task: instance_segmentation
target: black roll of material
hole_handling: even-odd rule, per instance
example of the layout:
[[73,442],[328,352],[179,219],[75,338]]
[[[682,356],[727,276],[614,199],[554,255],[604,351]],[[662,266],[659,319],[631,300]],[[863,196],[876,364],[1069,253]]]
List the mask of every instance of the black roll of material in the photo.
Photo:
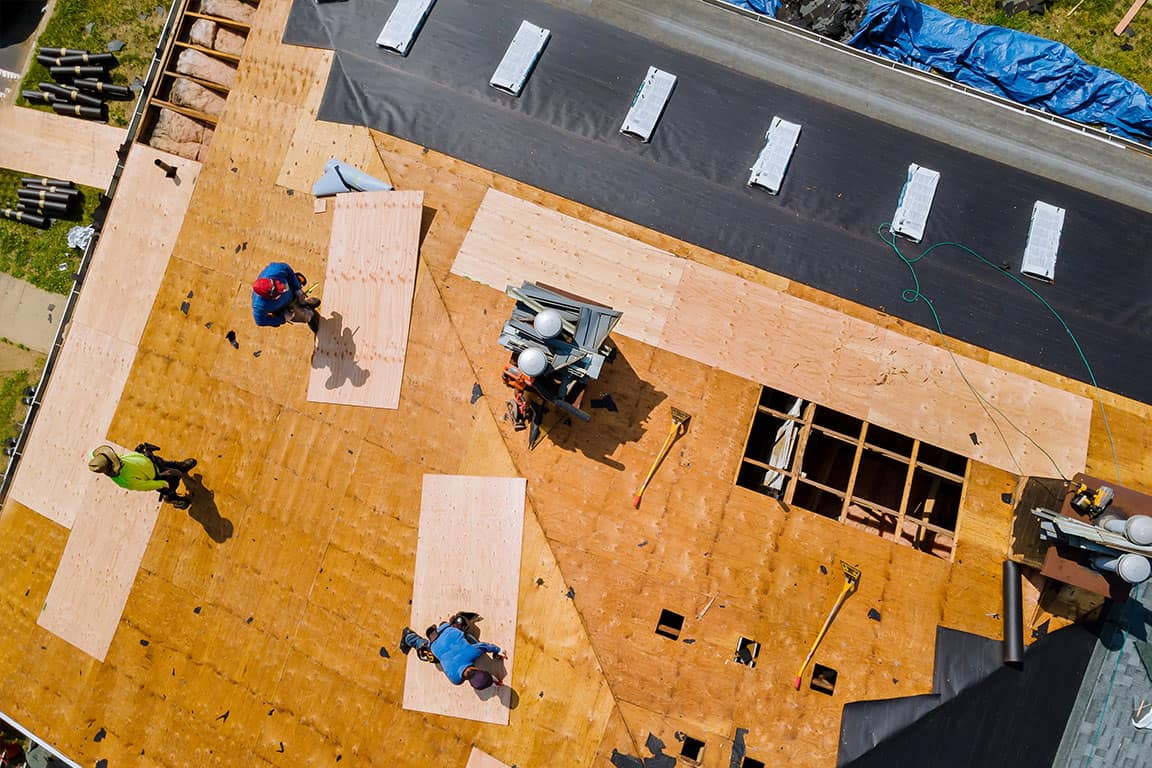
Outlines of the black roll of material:
[[6,208],[0,209],[0,217],[10,220],[46,229],[49,225],[48,221],[45,217],[30,213]]
[[90,53],[86,50],[80,49],[74,49],[47,47],[43,47],[39,49],[38,54],[53,57],[59,57],[64,56],[85,54]]
[[80,89],[99,94],[108,99],[128,101],[135,99],[134,92],[128,87],[109,83],[91,79],[77,79],[73,81],[73,85]]
[[50,74],[54,80],[68,79],[76,77],[95,78],[105,78],[109,75],[101,66],[81,65],[75,66],[53,66],[49,68]]
[[72,187],[45,185],[34,181],[23,183],[23,188],[29,191],[38,192],[44,191],[67,196],[69,200],[75,199],[80,196],[80,190]]
[[36,58],[37,62],[43,66],[47,67],[62,66],[59,58],[46,55],[41,53],[42,54],[37,54]]
[[18,210],[38,215],[57,215],[62,216],[69,214],[69,208],[68,204],[47,201],[43,202],[37,202],[29,200],[20,200],[17,204]]
[[35,90],[22,90],[21,94],[28,102],[50,104],[54,102],[56,98],[53,94]]
[[58,64],[63,66],[90,65],[99,66],[105,69],[111,69],[116,67],[119,63],[112,53],[101,52],[99,53],[74,53],[60,56],[57,60]]
[[1003,632],[1002,657],[1005,664],[1022,664],[1025,652],[1023,633],[1023,616],[1021,574],[1018,563],[1006,559],[1003,564]]
[[103,108],[89,106],[77,104],[55,102],[51,105],[54,111],[60,114],[80,117],[88,119],[105,120],[106,116]]
[[37,202],[49,201],[61,203],[65,204],[69,204],[73,198],[69,195],[62,192],[47,191],[41,190],[18,189],[17,194],[20,200],[29,200]]
[[21,177],[20,181],[23,186],[36,185],[41,187],[75,189],[75,182],[68,180],[61,180],[44,177]]
[[101,107],[105,103],[100,98],[83,92],[76,88],[46,82],[42,82],[38,84],[42,90],[53,95],[56,101],[69,101],[76,103],[94,107]]

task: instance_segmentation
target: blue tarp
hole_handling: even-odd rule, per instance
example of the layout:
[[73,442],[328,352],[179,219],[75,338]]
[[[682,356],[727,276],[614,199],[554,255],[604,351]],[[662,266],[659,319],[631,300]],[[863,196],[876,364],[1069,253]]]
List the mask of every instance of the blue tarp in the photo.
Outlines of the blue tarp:
[[780,4],[780,0],[725,0],[735,6],[770,16],[775,17]]
[[[855,48],[922,69],[932,69],[963,84],[1081,123],[1099,125],[1111,133],[1145,143],[1152,142],[1152,100],[1142,88],[1111,71],[1087,64],[1065,45],[1014,30],[982,25],[953,17],[937,9],[912,0],[869,0],[866,13],[849,44]],[[727,0],[735,5],[775,16],[781,0]]]
[[1066,45],[1017,31],[963,21],[914,0],[871,0],[864,18],[849,44],[853,47],[923,69],[931,68],[966,85],[1082,123],[1102,125],[1108,131],[1137,141],[1152,141],[1152,100],[1142,88],[1109,70],[1086,64]]

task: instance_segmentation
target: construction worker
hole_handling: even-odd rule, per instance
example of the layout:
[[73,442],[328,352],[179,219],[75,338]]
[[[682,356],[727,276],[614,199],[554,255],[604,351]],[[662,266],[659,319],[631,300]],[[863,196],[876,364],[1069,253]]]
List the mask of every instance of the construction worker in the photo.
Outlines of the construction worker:
[[320,303],[320,299],[308,295],[303,289],[306,279],[284,262],[272,262],[262,271],[252,285],[252,305],[254,320],[258,326],[278,327],[286,322],[306,323],[314,333],[318,330],[319,316],[316,310]]
[[414,648],[421,660],[437,663],[453,685],[459,685],[466,681],[476,690],[484,690],[493,685],[502,686],[503,682],[487,671],[474,666],[474,662],[486,652],[495,660],[507,659],[506,655],[494,644],[480,642],[468,632],[472,621],[476,618],[476,614],[461,612],[454,615],[447,621],[428,628],[426,632],[427,638],[422,637],[406,626],[403,631],[399,647],[406,654]]
[[133,452],[117,453],[111,446],[103,445],[91,451],[88,466],[91,471],[109,476],[119,487],[136,491],[158,490],[161,502],[171,503],[176,509],[187,509],[191,502],[191,494],[180,495],[178,491],[181,478],[198,463],[193,458],[171,463],[156,455],[158,447],[144,442]]
[[502,382],[513,391],[513,400],[507,404],[507,413],[516,431],[524,430],[532,420],[534,415],[533,405],[529,393],[533,391],[535,379],[522,371],[513,363],[508,363],[502,371]]

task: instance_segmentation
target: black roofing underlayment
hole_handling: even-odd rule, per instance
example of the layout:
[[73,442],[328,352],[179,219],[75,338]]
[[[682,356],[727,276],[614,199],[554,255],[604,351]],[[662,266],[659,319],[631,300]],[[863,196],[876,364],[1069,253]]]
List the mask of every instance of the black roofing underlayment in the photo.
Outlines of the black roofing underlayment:
[[[924,242],[957,240],[1018,274],[1033,204],[1037,199],[1067,209],[1054,286],[1025,279],[1061,313],[1083,346],[1101,387],[1152,403],[1152,355],[1147,353],[1152,327],[1152,216],[749,76],[590,18],[536,0],[438,0],[407,57],[395,56],[374,45],[395,2],[374,0],[318,4],[313,0],[295,0],[283,41],[336,50],[336,55],[319,116],[328,121],[367,125],[819,289],[933,328],[927,307],[902,303],[901,292],[912,284],[908,270],[874,233],[894,212],[910,162],[942,173]],[[1086,382],[1087,373],[1064,330],[1036,299],[1001,273],[954,249],[939,249],[918,265],[923,294],[934,300],[946,334]],[[520,99],[497,91],[486,84],[523,18],[551,30],[553,36]],[[774,114],[804,126],[779,197],[745,186]],[[649,65],[678,75],[675,91],[649,145],[619,134],[619,127]],[[920,248],[903,240],[908,256]]]
[[843,766],[863,755],[888,738],[908,727],[925,715],[989,676],[1001,667],[1002,646],[1001,641],[945,627],[937,627],[934,656],[932,693],[905,697],[850,702],[844,705],[841,722],[837,766]]
[[[846,768],[993,768],[1001,765],[1016,768],[1047,768],[1051,766],[1097,638],[1099,628],[1073,624],[1040,638],[1028,649],[1021,668],[1001,666],[979,682],[968,687],[851,762],[841,763]],[[894,700],[893,705],[900,708],[902,700]],[[846,706],[844,716],[848,719],[850,710]]]

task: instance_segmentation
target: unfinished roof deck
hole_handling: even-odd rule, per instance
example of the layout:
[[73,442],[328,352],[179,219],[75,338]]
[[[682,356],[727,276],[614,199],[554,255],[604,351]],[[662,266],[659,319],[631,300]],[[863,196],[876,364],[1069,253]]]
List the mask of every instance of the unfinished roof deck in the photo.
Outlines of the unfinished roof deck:
[[[663,348],[663,318],[624,315],[644,336],[613,335],[619,354],[589,387],[592,399],[610,393],[617,410],[595,409],[590,425],[547,422],[545,440],[533,452],[505,420],[500,372],[508,354],[495,343],[513,302],[501,291],[451,271],[490,190],[627,238],[636,250],[672,259],[681,275],[711,269],[719,282],[742,280],[804,305],[823,320],[861,321],[904,343],[942,349],[936,333],[720,256],[450,157],[365,128],[317,124],[316,111],[332,53],[281,44],[289,0],[262,0],[226,110],[204,163],[106,438],[129,447],[143,440],[200,459],[203,489],[190,515],[163,506],[105,660],[101,663],[36,624],[71,532],[12,499],[6,501],[0,527],[8,556],[0,567],[5,633],[0,642],[0,709],[83,765],[134,766],[238,765],[467,766],[474,747],[506,766],[605,766],[701,743],[701,765],[727,768],[736,741],[764,765],[832,766],[836,760],[841,707],[847,702],[929,692],[937,625],[998,638],[1001,562],[1008,551],[1015,475],[974,458],[966,461],[952,548],[943,557],[879,536],[866,512],[833,519],[737,485],[765,382]],[[248,304],[250,279],[269,261],[285,259],[310,276],[325,274],[333,212],[315,213],[308,180],[333,153],[424,197],[423,227],[399,408],[384,410],[308,401],[312,338],[304,328],[255,329]],[[405,658],[395,648],[401,627],[409,624],[424,474],[524,477],[527,481],[513,676],[516,701],[507,727],[403,710]],[[842,584],[838,559],[858,565],[864,575],[814,659],[838,673],[833,695],[791,688],[794,672]],[[1126,484],[1144,489],[1150,462],[1142,431],[1148,407],[1104,392]],[[1092,399],[1086,385],[953,340],[957,356],[1059,398]],[[693,416],[636,510],[630,502],[668,431],[670,405]],[[1086,435],[1072,435],[1091,474],[1109,475],[1113,461],[1096,405]],[[829,357],[833,339],[814,336],[776,350],[781,360]],[[741,637],[761,644],[755,668],[734,662]],[[683,617],[676,641],[655,631],[664,610]],[[888,401],[888,412],[918,412],[920,403]],[[645,284],[657,301],[673,307],[656,283]]]

